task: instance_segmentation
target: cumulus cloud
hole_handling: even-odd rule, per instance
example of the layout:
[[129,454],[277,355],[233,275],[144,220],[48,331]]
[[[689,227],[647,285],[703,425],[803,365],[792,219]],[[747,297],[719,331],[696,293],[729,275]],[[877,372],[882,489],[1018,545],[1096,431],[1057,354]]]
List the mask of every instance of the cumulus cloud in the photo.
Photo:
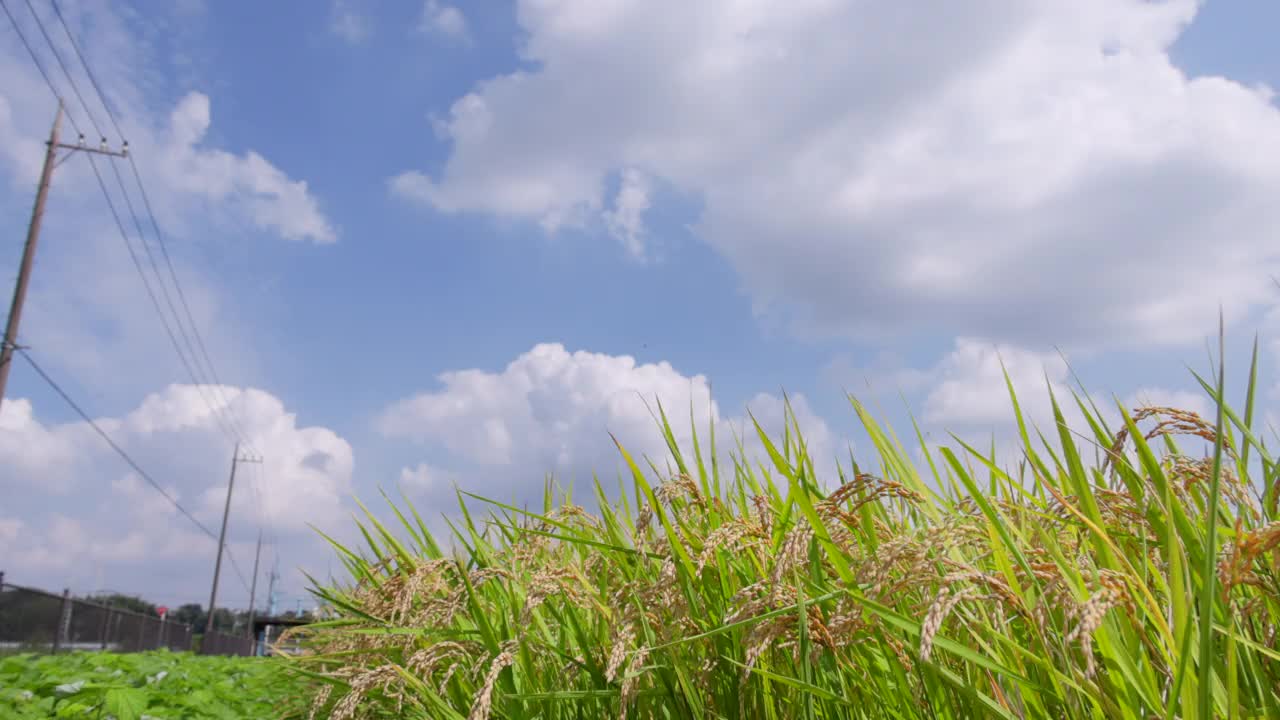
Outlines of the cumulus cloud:
[[441,390],[417,394],[392,405],[381,418],[380,431],[389,436],[439,444],[458,457],[479,465],[526,467],[533,478],[554,470],[586,469],[585,463],[602,463],[617,456],[607,433],[613,432],[624,444],[636,443],[635,452],[654,452],[665,446],[654,435],[654,398],[660,398],[669,412],[683,419],[692,405],[695,418],[719,418],[719,410],[711,396],[708,380],[700,375],[685,377],[667,363],[638,364],[634,358],[578,351],[571,353],[560,344],[540,344],[513,360],[500,373],[474,369],[443,373],[438,379]]
[[1066,412],[1070,412],[1070,389],[1066,384],[1070,369],[1062,357],[1055,353],[1034,351],[1008,345],[995,345],[971,338],[959,338],[953,349],[933,371],[936,380],[925,399],[924,418],[927,422],[945,425],[989,425],[1013,422],[1013,408],[1006,382],[1005,372],[1017,395],[1020,408],[1031,419],[1038,421],[1043,429],[1053,429],[1053,415],[1049,392],[1053,393]]
[[[1054,423],[1050,393],[1057,399],[1068,425],[1076,430],[1087,431],[1087,426],[1071,394],[1081,392],[1071,380],[1067,360],[1057,352],[1039,351],[1013,345],[991,343],[973,338],[959,338],[950,352],[930,369],[902,371],[925,378],[924,420],[937,426],[958,427],[1009,425],[1015,423],[1005,375],[1013,386],[1024,417],[1044,430],[1052,430]],[[1157,386],[1143,386],[1123,396],[1119,401],[1129,411],[1142,407],[1170,407],[1194,412],[1211,419],[1216,411],[1210,398],[1203,393]],[[1097,406],[1107,424],[1116,427],[1120,421],[1112,397],[1096,397]]]
[[[951,350],[929,367],[913,368],[890,364],[887,357],[865,373],[886,380],[871,387],[873,394],[883,391],[888,380],[903,377],[902,388],[912,409],[920,408],[921,429],[931,450],[946,444],[957,450],[951,435],[986,453],[994,447],[999,466],[1015,470],[1025,457],[1007,384],[1011,383],[1035,449],[1041,449],[1037,428],[1055,449],[1058,445],[1058,431],[1049,393],[1057,400],[1068,429],[1080,449],[1101,463],[1106,454],[1072,395],[1082,393],[1072,378],[1068,360],[1056,352],[972,338],[957,338]],[[1211,421],[1216,409],[1207,394],[1182,389],[1147,385],[1121,395],[1080,396],[1113,432],[1123,425],[1116,401],[1129,412],[1144,407],[1169,407],[1194,412]],[[827,372],[834,377],[844,377],[858,370],[834,362]],[[1201,445],[1184,441],[1183,450],[1194,454]]]
[[[181,587],[194,598],[206,582],[216,543],[177,511],[149,482],[117,456],[85,422],[47,422],[36,416],[28,399],[5,400],[0,410],[0,496],[7,498],[0,516],[0,549],[13,579],[44,587],[91,584],[100,573],[111,577],[116,586],[136,592],[172,592]],[[218,409],[236,417],[249,443],[262,454],[262,465],[240,464],[233,496],[229,541],[243,564],[251,561],[255,528],[266,525],[278,539],[276,549],[289,564],[311,563],[320,558],[310,524],[329,529],[346,524],[344,502],[351,490],[353,454],[349,443],[327,428],[301,426],[279,399],[261,390],[223,387],[216,394],[227,402]],[[208,528],[216,532],[222,516],[232,449],[199,387],[174,384],[145,398],[137,407],[122,416],[99,418],[96,422],[147,471],[150,478]],[[296,588],[302,581],[290,572],[289,579]]]
[[[1002,343],[998,344],[975,338],[957,338],[952,349],[932,366],[924,369],[897,369],[896,375],[911,378],[917,397],[922,397],[921,428],[929,452],[935,452],[942,446],[949,447],[976,472],[977,463],[956,443],[955,438],[985,454],[994,452],[997,465],[1016,477],[1025,459],[1008,385],[1012,385],[1034,446],[1038,452],[1041,448],[1037,429],[1056,449],[1058,430],[1049,392],[1058,402],[1067,426],[1088,452],[1090,433],[1088,424],[1072,399],[1068,365],[1060,354]],[[1111,423],[1117,416],[1104,404],[1104,417]],[[924,448],[916,446],[916,461],[923,463]],[[887,369],[880,374],[891,376],[895,373]]]
[[[559,482],[582,487],[596,471],[609,489],[620,466],[619,454],[610,437],[611,432],[639,463],[646,456],[665,469],[668,450],[655,424],[656,401],[663,403],[683,452],[692,453],[691,407],[705,453],[709,426],[715,422],[723,450],[732,446],[731,431],[737,430],[749,450],[758,448],[752,428],[740,418],[724,418],[704,375],[686,376],[665,362],[641,364],[631,357],[569,350],[559,344],[539,344],[496,372],[477,369],[448,372],[438,377],[440,389],[416,394],[391,405],[379,420],[379,430],[388,437],[410,440],[446,451],[470,469],[457,472],[459,484],[472,490],[528,499],[540,493],[546,473],[553,473]],[[793,410],[816,458],[822,463],[834,457],[834,438],[826,423],[810,409],[803,395],[791,398]],[[767,432],[782,433],[783,405],[778,397],[761,394],[748,405]],[[433,487],[436,471],[427,466],[406,470],[403,478]]]
[[427,0],[424,5],[419,27],[420,32],[441,34],[459,40],[465,40],[469,39],[468,27],[466,17],[456,6],[434,0]]
[[898,4],[811,2],[806,3],[522,1],[517,4],[526,68],[485,80],[455,102],[441,126],[453,151],[438,171],[407,170],[393,180],[392,189],[445,212],[479,211],[530,218],[550,229],[607,221],[609,179],[630,168],[702,201],[699,235],[730,260],[760,305],[815,331],[870,337],[909,330],[1069,345],[1177,342],[1202,337],[1221,301],[1230,319],[1270,300],[1270,278],[1280,261],[1270,230],[1280,219],[1274,199],[1280,187],[1280,115],[1269,91],[1218,77],[1189,77],[1170,60],[1170,47],[1196,15],[1197,0],[994,0]]
[[91,440],[92,430],[86,426],[82,428],[65,428],[59,431],[48,428],[37,421],[30,401],[24,398],[7,398],[0,409],[0,456],[7,457],[9,486],[16,492],[21,485],[29,489],[39,488],[51,493],[65,494],[74,476],[77,457],[73,451],[75,444]]
[[336,233],[322,213],[315,198],[310,195],[305,181],[293,180],[257,153],[251,151],[242,156],[201,146],[211,124],[210,99],[201,93],[190,93],[181,100],[171,114],[167,140],[159,156],[160,169],[172,189],[200,197],[206,200],[236,206],[258,226],[275,232],[284,238],[328,243],[336,240]]
[[648,180],[639,172],[630,169],[623,173],[621,183],[615,199],[613,208],[605,211],[604,219],[611,234],[620,241],[631,256],[638,259],[643,258],[645,253],[643,214],[650,206],[650,189]]

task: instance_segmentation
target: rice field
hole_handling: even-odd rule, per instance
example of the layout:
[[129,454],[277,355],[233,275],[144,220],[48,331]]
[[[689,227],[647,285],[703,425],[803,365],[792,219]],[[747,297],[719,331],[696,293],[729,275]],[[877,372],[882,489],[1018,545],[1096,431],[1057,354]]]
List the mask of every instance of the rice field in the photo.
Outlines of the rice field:
[[[1010,412],[1020,431],[1020,458],[1006,466],[993,453],[958,440],[928,450],[918,427],[904,440],[851,397],[851,405],[871,441],[872,452],[848,459],[836,477],[820,477],[792,416],[783,435],[772,438],[757,426],[764,462],[747,462],[739,438],[732,462],[720,463],[714,428],[682,450],[663,410],[654,429],[667,439],[669,458],[636,458],[617,446],[629,472],[615,501],[598,481],[585,509],[548,485],[541,509],[532,511],[460,492],[449,537],[434,537],[412,503],[391,500],[383,520],[365,509],[362,548],[333,544],[353,580],[313,590],[337,616],[305,631],[309,652],[292,664],[316,682],[315,717],[502,719],[899,718],[1280,718],[1278,465],[1255,426],[1256,347],[1246,395],[1238,410],[1223,402],[1224,371],[1197,380],[1216,406],[1216,418],[1164,407],[1102,409],[1082,394],[1052,398],[1057,427],[1031,427],[1010,385]],[[1085,428],[1067,428],[1063,404],[1084,414]]]

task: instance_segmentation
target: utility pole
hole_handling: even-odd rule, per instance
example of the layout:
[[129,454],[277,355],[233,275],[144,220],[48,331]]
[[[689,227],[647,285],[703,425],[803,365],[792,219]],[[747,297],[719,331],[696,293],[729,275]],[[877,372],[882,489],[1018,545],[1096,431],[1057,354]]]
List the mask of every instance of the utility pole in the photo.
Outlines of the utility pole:
[[[268,619],[275,618],[277,613],[277,597],[275,589],[276,582],[278,578],[278,562],[279,556],[277,547],[273,559],[273,565],[269,573],[268,600],[267,615]],[[264,649],[270,640],[273,626],[269,624],[264,627],[263,642]]]
[[[120,151],[112,151],[107,148],[106,138],[102,138],[99,148],[86,147],[83,134],[76,145],[60,143],[61,124],[64,112],[63,102],[59,99],[58,107],[49,138],[35,202],[25,242],[18,276],[4,334],[3,345],[0,349],[0,403],[4,399],[14,351],[16,347],[21,315],[24,305],[35,254],[46,201],[52,178],[53,170],[72,153],[79,151],[114,157],[128,157],[128,143],[124,142]],[[58,149],[65,149],[69,151],[60,161],[57,157]]]
[[256,640],[256,634],[254,626],[256,587],[258,576],[259,564],[262,541],[262,532],[260,528],[255,553],[255,558],[253,575],[251,583],[250,598],[248,617],[250,636]]
[[278,570],[278,547],[273,562],[273,567],[269,575],[268,604],[267,613],[269,617],[274,617],[277,612],[277,597],[275,589],[276,582],[279,577]]
[[240,462],[262,462],[256,458],[240,458],[239,443],[236,443],[233,456],[227,494],[216,556],[215,567],[205,630],[206,634],[212,633],[214,623],[215,605],[227,527],[237,465]]

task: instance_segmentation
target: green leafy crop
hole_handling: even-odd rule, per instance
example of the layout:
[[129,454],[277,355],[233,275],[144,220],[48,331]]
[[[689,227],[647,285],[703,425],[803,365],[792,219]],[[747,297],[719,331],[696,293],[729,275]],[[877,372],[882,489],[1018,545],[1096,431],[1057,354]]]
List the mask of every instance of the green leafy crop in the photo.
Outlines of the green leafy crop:
[[182,718],[232,720],[297,717],[306,709],[301,700],[305,682],[286,670],[277,659],[216,657],[158,651],[132,654],[84,653],[50,656],[18,655],[0,659],[0,718],[95,718],[125,720]]

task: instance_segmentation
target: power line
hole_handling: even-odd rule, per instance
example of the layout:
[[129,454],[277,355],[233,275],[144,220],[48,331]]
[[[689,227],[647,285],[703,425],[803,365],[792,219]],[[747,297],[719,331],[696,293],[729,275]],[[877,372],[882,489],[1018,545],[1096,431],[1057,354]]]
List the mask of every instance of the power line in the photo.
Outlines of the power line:
[[[125,247],[142,281],[147,295],[161,322],[170,343],[179,357],[180,361],[195,384],[199,394],[219,423],[225,422],[205,393],[203,384],[198,380],[179,344],[167,317],[165,316],[139,257],[129,240],[127,232],[95,161],[90,155],[90,164]],[[227,427],[224,423],[222,431],[227,432]]]
[[[175,306],[134,207],[128,190],[117,166],[112,164],[116,179],[136,228],[139,239],[160,285],[162,294],[198,374],[194,373],[179,350],[179,355],[196,384],[197,389],[224,431],[252,450],[257,451],[247,439],[237,411],[224,393],[223,384],[209,354],[177,274],[134,156],[130,153],[129,160],[135,182],[170,279],[186,318],[185,326]],[[52,9],[112,125],[123,141],[124,133],[105,93],[56,0],[51,0]],[[249,481],[255,498],[255,516],[260,527],[273,525],[272,513],[263,498],[261,467],[255,467]],[[233,555],[228,557],[243,585],[243,575]],[[215,399],[213,404],[204,393],[206,383]],[[77,96],[88,112],[88,106],[77,91]],[[275,533],[268,528],[268,533],[274,543]],[[50,42],[52,51],[60,58]],[[146,283],[145,275],[138,269]]]
[[51,4],[57,17],[65,32],[72,47],[85,70],[88,77],[119,137],[123,140],[124,134],[118,122],[107,101],[106,96],[92,71],[70,29],[61,11],[57,0],[51,0]]
[[[149,243],[147,243],[141,222],[131,200],[118,167],[115,163],[111,163],[117,184],[121,189],[127,208],[137,230],[139,241],[155,274],[163,296],[193,363],[203,376],[203,371],[200,365],[189,335],[174,305],[173,300],[164,281]],[[202,398],[214,414],[217,421],[223,424],[224,432],[228,432],[242,442],[244,441],[242,434],[234,424],[234,418],[227,420],[222,415],[227,409],[228,404],[225,398],[216,398],[212,403],[205,395],[205,388],[208,384],[215,394],[220,394],[212,384],[207,382],[206,377],[192,377]],[[189,374],[195,375],[183,354],[183,363],[187,368]]]
[[266,522],[262,522],[266,529],[269,545],[273,545],[278,541],[274,530],[275,522],[274,513],[270,504],[266,499],[266,483],[265,462],[254,465],[254,470],[256,478],[256,484],[260,506]]
[[[39,57],[31,45],[16,19],[10,10],[5,0],[0,0],[0,6],[4,11],[10,21],[12,27],[27,51],[37,69],[54,96],[61,101],[62,97],[56,88]],[[79,134],[80,129],[73,116],[69,110],[65,110],[68,120]]]
[[[153,305],[179,357],[192,379],[199,384],[195,379],[195,375],[181,350],[146,276],[145,272],[135,253],[109,193],[97,167],[90,156],[91,163],[98,183],[126,247],[142,280]],[[0,0],[0,4],[4,9],[14,29],[53,95],[61,101],[62,96],[15,18],[4,1]],[[39,26],[55,57],[95,128],[97,124],[93,118],[68,69],[57,52],[29,0],[27,0],[27,7]],[[67,116],[74,129],[83,137],[83,133],[70,110],[65,109]]]
[[224,545],[227,557],[238,580],[246,593],[251,593],[251,588],[233,553],[229,544]]
[[134,158],[131,154],[129,159],[133,174],[165,263],[195,340],[196,344],[214,382],[212,386],[221,399],[226,410],[242,442],[253,450],[257,449],[246,439],[243,427],[238,424],[238,414],[223,393],[223,384],[218,375],[199,330],[177,275],[150,201]]
[[[161,231],[135,159],[132,154],[128,157],[136,184],[174,288],[178,297],[205,366],[213,380],[212,385],[235,425],[239,441],[253,447],[245,438],[239,419],[222,392],[223,384],[209,355],[167,249],[167,244]],[[56,0],[50,0],[54,12],[117,134],[124,140],[124,133],[106,95],[69,26]],[[139,237],[144,236],[139,226]],[[196,358],[194,348],[191,355]],[[124,183],[119,181],[123,191]],[[176,318],[177,312],[171,308]]]
[[90,123],[105,142],[105,138],[89,106],[85,101],[79,89],[57,49],[30,0],[25,0],[26,4],[42,35],[52,51],[55,59],[66,76],[74,94],[84,109]]
[[[167,491],[148,473],[89,415],[83,409],[31,356],[24,347],[14,345],[13,350],[21,355],[35,371],[72,409],[85,422],[141,477],[176,509],[200,530],[217,543],[219,537],[202,523]],[[229,546],[225,548],[237,575],[247,592],[249,588]]]
[[[221,423],[221,417],[216,409],[203,394],[203,385],[196,377],[196,373],[192,370],[180,348],[147,278],[146,274],[130,242],[110,194],[93,158],[90,153],[91,167],[124,243],[143,282],[153,306],[160,317],[170,341],[190,376],[197,385],[206,403]],[[218,538],[165,491],[117,444],[110,438],[30,356],[24,349],[14,344],[12,349],[22,354],[42,378],[141,476],[202,531],[218,543]],[[10,23],[54,97],[62,103],[63,99],[31,44],[5,1],[0,0],[0,6],[4,11]],[[85,101],[69,70],[61,57],[29,0],[26,1],[27,6],[40,29],[54,56],[85,111],[90,122],[97,130],[98,126],[89,106]],[[249,592],[249,586],[230,547],[226,547],[228,557],[237,576],[245,590]],[[74,129],[83,137],[83,133],[72,112],[66,111],[67,117]],[[116,174],[117,182],[120,186],[132,211],[132,205],[128,198],[127,191],[117,169]],[[113,123],[117,124],[115,118],[99,89],[99,95]],[[140,236],[140,240],[149,252],[144,236]],[[175,319],[180,325],[181,319],[174,310]],[[140,229],[140,222],[134,212],[134,218]],[[97,90],[97,79],[90,78]],[[163,280],[156,269],[163,290]],[[83,57],[77,48],[77,53],[83,62]],[[135,175],[137,171],[135,163],[134,169]],[[155,223],[154,214],[151,221]],[[85,64],[86,72],[90,71]],[[176,285],[176,274],[174,280]]]
[[[128,158],[141,197],[172,282],[194,337],[195,343],[213,381],[212,386],[230,417],[238,439],[252,449],[252,444],[247,441],[238,417],[222,392],[223,384],[210,357],[191,310],[167,249],[167,244],[161,231],[135,159],[132,153]],[[120,137],[124,140],[124,133],[103,89],[75,38],[56,0],[50,0],[55,14],[113,126]],[[200,364],[192,348],[193,360]],[[177,313],[170,302],[171,309],[176,319]],[[123,191],[124,183],[117,178]],[[143,237],[140,226],[138,236]],[[156,275],[161,275],[156,268]],[[155,264],[152,258],[153,269]]]
[[24,347],[15,345],[12,350],[22,355],[36,372],[85,422],[89,424],[106,443],[141,477],[162,495],[181,513],[204,533],[216,541],[216,535],[185,508],[162,487],[81,408],[58,383],[51,378],[46,372],[31,356]]
[[[138,233],[139,243],[143,248],[160,287],[160,293],[173,316],[174,324],[188,351],[183,351],[156,297],[144,270],[128,241],[123,225],[117,216],[117,224],[129,250],[131,257],[174,348],[197,390],[224,432],[242,442],[246,442],[241,431],[232,418],[229,422],[224,416],[229,404],[221,394],[220,389],[206,378],[185,325],[177,311],[146,237],[139,218],[118,167],[112,162],[111,166],[117,183]],[[59,66],[98,135],[103,136],[100,127],[71,72],[30,1],[26,0],[27,6]],[[95,88],[99,90],[99,99],[119,133],[119,125],[87,63],[60,11],[55,7],[56,14],[76,54]],[[110,198],[104,182],[99,174],[98,181],[110,205]],[[214,402],[210,401],[205,386],[210,386],[215,398]],[[191,323],[192,333],[199,334],[192,318]],[[172,278],[176,288],[181,292],[175,274]],[[98,170],[95,163],[94,170],[97,176]],[[156,225],[154,215],[151,222]],[[189,353],[192,360],[186,359]]]
[[255,500],[255,513],[260,527],[265,527],[265,515],[266,509],[259,483],[261,475],[261,462],[254,464],[250,472],[248,481]]

